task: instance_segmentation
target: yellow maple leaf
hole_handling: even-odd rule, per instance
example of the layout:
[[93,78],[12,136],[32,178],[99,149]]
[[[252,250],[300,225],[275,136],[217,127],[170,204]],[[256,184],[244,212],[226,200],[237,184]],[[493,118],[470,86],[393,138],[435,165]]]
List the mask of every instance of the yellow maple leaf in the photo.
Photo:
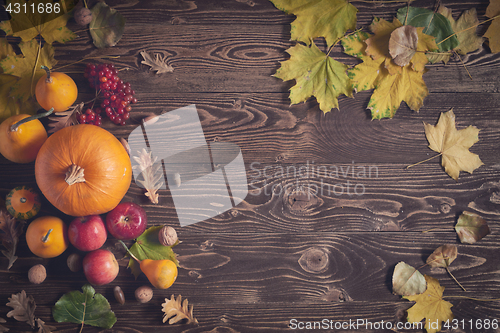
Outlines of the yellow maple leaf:
[[11,0],[6,3],[11,9],[11,20],[0,22],[0,29],[4,30],[6,34],[21,38],[23,42],[28,42],[40,34],[47,43],[51,44],[55,41],[62,43],[72,40],[77,36],[65,26],[70,16],[67,12],[73,8],[73,0],[62,0],[56,3],[52,0],[31,0],[27,1],[21,0]]
[[290,54],[290,59],[282,62],[280,67],[274,76],[285,81],[294,79],[297,83],[290,90],[290,96],[291,104],[296,104],[305,101],[311,96],[315,96],[319,104],[320,109],[325,113],[330,111],[333,108],[339,108],[337,97],[342,94],[352,98],[352,86],[346,72],[347,66],[335,60],[328,55],[323,53],[313,42],[310,47],[305,46],[301,44],[297,44],[285,51]]
[[354,30],[356,27],[356,14],[358,10],[346,0],[318,0],[314,1],[304,0],[271,0],[272,3],[279,9],[287,13],[296,15],[296,19],[291,23],[291,39],[310,45],[313,39],[317,37],[324,37],[328,46],[334,45],[345,33],[349,29]]
[[20,79],[11,87],[10,96],[20,100],[23,102],[29,99],[34,93],[35,86],[38,81],[46,72],[40,67],[44,65],[51,69],[55,65],[56,61],[54,58],[54,49],[51,45],[47,43],[40,49],[38,43],[34,40],[27,42],[20,42],[19,45],[21,51],[24,56],[10,55],[0,61],[0,66],[5,74],[13,75]]
[[460,170],[471,173],[483,164],[478,155],[470,152],[469,148],[478,141],[479,129],[471,125],[464,129],[457,130],[455,124],[455,116],[452,109],[448,111],[441,113],[438,123],[434,126],[424,122],[425,131],[426,137],[429,143],[429,148],[440,153],[442,166],[445,168],[445,172],[454,179],[458,180]]
[[426,328],[427,333],[432,333],[439,332],[441,329],[442,322],[450,321],[453,320],[454,316],[451,310],[452,304],[442,299],[444,290],[445,288],[440,285],[438,280],[429,276],[425,275],[425,277],[427,284],[427,288],[425,292],[421,294],[412,296],[403,296],[403,298],[417,302],[411,308],[407,310],[408,316],[408,322],[411,322],[415,324],[420,322],[424,319],[426,319],[425,330]]
[[496,53],[500,52],[500,0],[490,0],[490,3],[486,10],[486,16],[490,18],[494,18],[484,36],[489,39],[489,45],[492,52]]

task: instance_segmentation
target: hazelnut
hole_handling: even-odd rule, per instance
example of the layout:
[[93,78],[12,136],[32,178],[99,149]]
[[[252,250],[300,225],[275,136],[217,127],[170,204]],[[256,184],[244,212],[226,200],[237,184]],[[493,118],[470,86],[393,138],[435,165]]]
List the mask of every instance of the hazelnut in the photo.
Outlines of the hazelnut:
[[116,286],[114,288],[114,294],[115,298],[119,304],[123,305],[124,303],[125,305],[125,297],[123,292],[121,288],[122,287]]
[[141,303],[145,303],[149,302],[152,298],[153,296],[153,292],[152,288],[146,285],[144,286],[142,286],[136,289],[135,293],[135,297],[138,302]]
[[29,269],[28,274],[28,278],[31,283],[36,284],[41,284],[46,278],[46,269],[42,264],[38,264],[34,266]]
[[77,272],[81,270],[82,268],[82,260],[79,254],[75,253],[71,254],[70,254],[67,259],[67,265],[71,272]]
[[84,7],[81,7],[74,11],[74,18],[77,24],[83,26],[87,25],[92,21],[93,17],[92,13],[89,9]]
[[160,231],[158,236],[159,240],[160,243],[165,246],[171,246],[175,244],[178,240],[177,234],[175,229],[169,226],[164,226]]

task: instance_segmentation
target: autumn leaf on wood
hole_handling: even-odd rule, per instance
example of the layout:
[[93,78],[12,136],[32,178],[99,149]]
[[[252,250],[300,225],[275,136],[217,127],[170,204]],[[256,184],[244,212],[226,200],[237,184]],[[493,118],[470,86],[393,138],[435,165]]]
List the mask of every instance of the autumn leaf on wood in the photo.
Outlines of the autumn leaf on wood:
[[358,10],[346,0],[320,0],[316,1],[300,0],[271,0],[272,3],[279,9],[289,14],[293,14],[297,17],[291,24],[291,39],[302,42],[309,46],[315,37],[324,37],[329,47],[335,44],[339,38],[343,37],[348,30],[354,30],[356,27],[356,14]]
[[27,296],[25,291],[23,289],[20,293],[14,294],[9,298],[9,301],[6,305],[14,309],[7,313],[7,317],[12,317],[17,320],[28,323],[33,329],[35,326],[35,320],[34,313],[36,306],[35,302],[32,296]]
[[394,61],[396,65],[400,66],[404,66],[408,65],[413,57],[417,51],[418,36],[416,28],[411,26],[402,26],[396,29],[391,33],[389,41],[389,52]]
[[[10,330],[2,325],[0,325],[0,333],[3,333],[8,331]],[[6,320],[4,318],[0,318],[0,324],[2,323],[6,323]]]
[[84,106],[83,101],[70,109],[66,111],[60,112],[53,114],[48,118],[51,122],[47,123],[49,128],[48,133],[54,133],[59,130],[66,127],[78,124],[77,120],[76,115],[81,112]]
[[419,271],[413,267],[409,265],[404,262],[399,262],[395,267],[392,279],[393,291],[395,294],[408,296],[423,293],[426,289],[426,282],[423,275]]
[[139,169],[138,172],[142,177],[142,180],[138,179],[136,180],[146,191],[145,195],[149,198],[152,203],[158,204],[158,195],[157,191],[165,184],[160,180],[164,178],[163,171],[161,162],[157,162],[157,156],[153,156],[151,151],[147,152],[144,148],[137,155],[132,157],[138,164],[131,167],[134,169]]
[[426,263],[431,267],[437,267],[448,268],[453,261],[457,258],[458,252],[456,245],[443,245],[439,247],[427,258]]
[[97,3],[91,8],[92,16],[92,20],[89,25],[89,30],[95,46],[99,48],[111,47],[116,45],[123,35],[125,23],[125,18],[115,9],[110,7],[103,1]]
[[468,211],[464,211],[459,217],[457,223],[455,227],[456,232],[460,239],[462,243],[466,243],[471,244],[475,243],[483,238],[490,233],[490,229],[488,225],[484,219],[478,215]]
[[[426,319],[425,330],[426,328],[427,333],[433,333],[441,331],[442,322],[444,322],[453,320],[454,316],[451,310],[452,304],[442,299],[444,290],[445,288],[440,285],[438,280],[426,275],[425,279],[427,283],[427,288],[424,293],[413,296],[403,296],[403,298],[416,302],[411,308],[407,310],[408,316],[408,322],[416,324],[420,322],[424,319]],[[433,326],[437,323],[437,327]]]
[[[448,19],[453,30],[456,34],[459,44],[454,50],[459,54],[463,55],[478,50],[481,46],[483,42],[483,38],[478,36],[476,33],[476,27],[479,23],[476,10],[477,9],[473,8],[463,12],[459,19],[456,22],[453,18],[451,9],[444,6],[440,6],[437,12]],[[440,52],[434,53],[430,51],[427,55],[430,62],[435,63],[441,61],[446,63],[450,60],[451,52],[446,53]]]
[[500,0],[490,0],[490,3],[486,10],[486,16],[493,20],[490,25],[484,36],[489,39],[489,46],[492,52],[496,53],[500,52]]
[[144,60],[140,62],[150,67],[150,71],[156,71],[156,74],[160,74],[169,72],[173,72],[174,68],[171,66],[167,64],[165,56],[156,53],[154,59],[153,58],[149,53],[145,51],[141,51],[140,53]]
[[441,162],[447,174],[454,179],[458,180],[460,171],[466,171],[471,173],[483,164],[478,155],[470,152],[469,148],[479,140],[478,135],[479,131],[476,127],[471,125],[464,129],[457,130],[455,126],[455,116],[452,108],[450,111],[441,113],[438,123],[434,126],[424,122],[425,131],[426,137],[429,143],[429,148],[439,153],[437,156],[441,156]]
[[7,269],[11,268],[13,264],[18,258],[15,254],[17,247],[18,241],[20,236],[23,232],[24,221],[13,218],[6,210],[2,209],[0,211],[0,240],[3,246],[7,250],[2,250],[2,254],[9,259],[9,263]]
[[[423,34],[421,27],[417,29],[417,38],[416,50],[408,65],[402,67],[397,65],[392,58],[389,49],[389,43],[393,32],[403,26],[396,18],[392,23],[382,19],[374,19],[371,25],[371,30],[375,33],[368,38],[362,34],[353,34],[366,43],[365,56],[361,58],[363,62],[350,69],[348,74],[356,91],[375,89],[367,106],[371,111],[372,119],[392,118],[400,106],[401,102],[405,101],[412,110],[418,111],[423,104],[423,100],[428,94],[428,90],[422,76],[426,72],[425,65],[428,61],[424,54],[427,50],[436,48],[433,37]],[[342,45],[347,45],[349,49],[356,50],[355,54],[361,51],[358,43],[348,41]],[[348,54],[354,52],[349,50]]]
[[179,294],[176,300],[172,294],[171,299],[165,298],[165,303],[162,304],[162,311],[164,312],[163,323],[167,322],[167,319],[169,324],[174,324],[182,320],[187,319],[186,324],[192,324],[190,323],[198,324],[197,320],[193,315],[193,306],[188,306],[188,301],[186,298],[181,304],[182,298]]
[[39,50],[39,44],[34,40],[26,42],[20,42],[19,46],[23,56],[11,55],[0,61],[0,66],[5,74],[13,75],[20,79],[11,87],[10,96],[20,100],[23,102],[29,99],[34,93],[36,84],[41,77],[45,75],[45,71],[41,68],[42,65],[46,66],[50,69],[56,64],[56,60],[54,58],[54,49],[51,45],[47,43]]
[[363,59],[368,56],[366,53],[366,48],[367,46],[365,42],[366,39],[370,38],[371,35],[369,33],[362,31],[357,31],[357,32],[345,36],[341,41],[341,43],[344,49],[344,53],[345,53],[351,56],[357,57]]
[[32,5],[37,6],[35,11],[29,10],[10,11],[11,19],[0,23],[0,29],[4,30],[6,34],[21,38],[25,42],[30,41],[40,34],[49,45],[56,41],[60,43],[64,43],[77,37],[73,32],[66,27],[67,22],[71,16],[67,13],[73,8],[73,1],[62,0],[58,3],[60,6],[59,11],[51,10],[38,11],[40,3],[44,5],[44,9],[53,8],[53,0],[31,0],[27,1],[17,0],[10,0],[6,2],[12,6],[10,7],[15,9],[17,4],[18,8],[31,8]]
[[316,97],[319,104],[319,108],[325,113],[329,112],[332,108],[339,108],[337,97],[342,94],[352,98],[352,85],[346,73],[348,67],[323,53],[313,42],[310,47],[305,46],[301,44],[297,44],[285,51],[290,54],[290,59],[280,63],[281,67],[277,70],[274,76],[284,81],[295,80],[296,84],[291,88],[289,97],[292,105],[305,101],[312,96]]
[[51,333],[56,330],[56,327],[49,325],[47,325],[44,321],[37,317],[36,322],[39,328],[38,333]]

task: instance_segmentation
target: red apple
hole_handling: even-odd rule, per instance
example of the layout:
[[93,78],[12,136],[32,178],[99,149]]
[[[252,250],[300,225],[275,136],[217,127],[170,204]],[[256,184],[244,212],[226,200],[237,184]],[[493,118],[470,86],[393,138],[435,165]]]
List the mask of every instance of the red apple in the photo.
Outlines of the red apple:
[[147,224],[147,217],[143,208],[136,204],[131,202],[125,202],[119,204],[111,211],[106,215],[106,226],[109,232],[116,238],[120,240],[131,240],[136,238],[142,234],[146,230]]
[[84,258],[82,263],[83,267],[84,273],[89,283],[96,286],[99,286],[107,284],[113,281],[117,276],[119,272],[119,266],[117,261],[113,253],[108,250],[104,249],[98,249],[88,253]]
[[82,251],[92,251],[100,248],[105,242],[107,238],[107,234],[106,227],[100,215],[91,215],[90,216],[80,217],[74,219],[70,224],[68,231],[68,237],[70,242],[78,249]]

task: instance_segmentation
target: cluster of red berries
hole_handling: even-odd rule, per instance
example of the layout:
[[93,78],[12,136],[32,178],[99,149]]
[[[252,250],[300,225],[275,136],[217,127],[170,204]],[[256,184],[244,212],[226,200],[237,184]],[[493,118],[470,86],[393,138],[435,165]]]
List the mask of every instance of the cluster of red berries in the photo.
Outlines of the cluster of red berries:
[[125,125],[126,121],[130,117],[131,105],[137,102],[137,99],[133,96],[136,92],[130,88],[130,83],[125,82],[118,77],[118,73],[113,64],[97,64],[88,63],[85,68],[84,77],[88,79],[90,87],[96,89],[99,93],[98,97],[103,96],[99,106],[86,109],[84,113],[80,113],[77,117],[79,123],[93,124],[99,126],[101,125],[103,112],[114,124]]

